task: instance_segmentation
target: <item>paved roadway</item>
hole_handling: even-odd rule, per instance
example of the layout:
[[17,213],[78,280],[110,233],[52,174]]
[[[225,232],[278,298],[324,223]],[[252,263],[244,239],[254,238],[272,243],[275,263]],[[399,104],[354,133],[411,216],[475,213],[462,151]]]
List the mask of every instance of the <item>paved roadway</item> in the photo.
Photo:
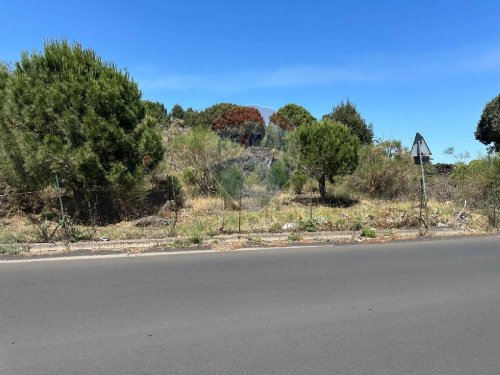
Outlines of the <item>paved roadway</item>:
[[500,238],[496,237],[368,245],[283,249],[203,254],[173,255],[116,259],[77,260],[8,264],[0,264],[0,375],[61,374],[351,374],[359,375],[445,374],[500,374]]

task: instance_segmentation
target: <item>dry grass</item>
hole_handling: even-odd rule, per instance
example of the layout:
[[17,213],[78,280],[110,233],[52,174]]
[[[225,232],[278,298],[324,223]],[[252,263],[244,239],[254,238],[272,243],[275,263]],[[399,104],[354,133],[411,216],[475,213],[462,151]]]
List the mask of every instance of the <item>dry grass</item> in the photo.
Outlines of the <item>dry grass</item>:
[[[136,227],[132,221],[94,228],[76,226],[76,230],[86,234],[93,239],[105,238],[110,240],[129,239],[164,238],[171,236],[200,236],[208,238],[221,233],[236,233],[238,229],[238,210],[223,210],[223,203],[221,198],[195,198],[187,200],[186,207],[179,212],[178,221],[174,231],[169,227]],[[349,207],[330,207],[318,205],[313,207],[314,226],[317,230],[334,231],[342,231],[359,230],[364,227],[370,227],[378,229],[387,229],[417,228],[419,224],[418,202],[398,202],[363,199]],[[241,225],[242,233],[279,232],[285,223],[293,223],[297,225],[302,221],[309,219],[310,208],[307,204],[296,202],[293,194],[285,192],[274,198],[264,209],[256,211],[241,211]],[[433,227],[440,223],[452,227],[480,231],[489,230],[488,218],[480,212],[468,212],[465,219],[457,220],[457,216],[461,209],[450,202],[442,203],[430,201],[429,206],[430,221]],[[0,243],[27,242],[38,242],[42,240],[38,228],[22,216],[18,216],[0,218]],[[56,237],[52,240],[62,240]]]

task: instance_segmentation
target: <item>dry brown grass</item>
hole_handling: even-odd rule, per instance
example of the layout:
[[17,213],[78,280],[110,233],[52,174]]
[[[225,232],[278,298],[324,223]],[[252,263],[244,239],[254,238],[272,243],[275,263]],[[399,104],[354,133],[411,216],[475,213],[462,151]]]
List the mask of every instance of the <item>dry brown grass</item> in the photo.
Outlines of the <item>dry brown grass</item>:
[[[186,207],[179,211],[177,224],[174,231],[169,227],[136,227],[133,222],[126,222],[93,228],[80,226],[76,226],[76,230],[90,233],[92,239],[106,238],[110,240],[141,239],[153,238],[158,239],[174,236],[199,236],[206,239],[221,233],[236,233],[238,228],[238,211],[230,210],[223,210],[223,203],[221,198],[192,198],[187,201]],[[343,231],[358,230],[364,227],[371,227],[380,230],[417,228],[419,224],[419,215],[418,202],[402,202],[363,199],[350,207],[330,207],[318,205],[313,207],[313,217],[317,231]],[[294,195],[287,191],[275,197],[264,209],[256,211],[242,211],[241,233],[280,232],[284,223],[293,223],[297,225],[301,222],[308,219],[310,210],[308,205],[294,200]],[[429,201],[429,214],[431,225],[435,226],[439,223],[452,227],[473,231],[484,231],[489,229],[488,217],[480,212],[468,211],[465,219],[457,220],[457,216],[461,209],[451,202],[442,203],[434,201]],[[0,218],[0,243],[23,242],[41,242],[39,230],[24,217],[20,215]]]

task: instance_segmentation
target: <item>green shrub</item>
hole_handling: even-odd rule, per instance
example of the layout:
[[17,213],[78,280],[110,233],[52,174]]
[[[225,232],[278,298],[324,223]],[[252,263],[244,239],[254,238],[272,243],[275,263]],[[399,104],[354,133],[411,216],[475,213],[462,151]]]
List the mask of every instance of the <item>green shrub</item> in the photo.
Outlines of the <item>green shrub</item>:
[[22,252],[29,252],[30,248],[28,245],[19,243],[14,240],[14,237],[8,234],[0,234],[0,254],[12,255],[21,253]]
[[299,171],[296,171],[292,176],[290,180],[290,183],[295,194],[302,194],[303,190],[304,187],[308,179],[307,175]]
[[461,203],[467,201],[467,207],[484,210],[488,216],[492,224],[498,224],[498,214],[500,203],[500,157],[491,155],[481,159],[472,161],[468,165],[461,163],[457,164],[454,170],[452,177],[457,184],[457,200]]
[[376,238],[377,236],[375,229],[368,227],[364,227],[363,226],[361,235],[362,237],[371,238]]
[[299,227],[298,225],[299,230],[307,232],[316,232],[317,230],[317,221],[313,219],[307,219],[305,220],[300,220],[299,223]]
[[418,170],[407,150],[403,149],[399,141],[387,141],[375,146],[365,146],[361,149],[358,167],[352,175],[347,177],[345,181],[349,189],[373,198],[388,199],[394,199],[404,197],[413,197],[418,190]]
[[467,200],[468,204],[475,208],[480,208],[487,204],[491,200],[500,196],[500,157],[488,156],[486,158],[472,161],[468,165],[461,163],[457,164],[454,170],[452,177],[457,184],[458,191],[457,197],[460,201]]
[[289,237],[288,235],[288,240],[291,241],[296,242],[300,240],[301,238],[301,237],[300,233],[296,232],[292,232],[294,233],[290,233]]

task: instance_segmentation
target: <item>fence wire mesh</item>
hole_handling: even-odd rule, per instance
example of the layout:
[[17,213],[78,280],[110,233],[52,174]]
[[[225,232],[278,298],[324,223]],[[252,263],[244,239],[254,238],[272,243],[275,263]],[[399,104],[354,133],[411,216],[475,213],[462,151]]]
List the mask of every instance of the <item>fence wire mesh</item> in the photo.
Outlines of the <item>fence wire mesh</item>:
[[[391,231],[419,228],[419,202],[418,193],[392,200],[382,200],[361,198],[333,189],[328,200],[321,200],[314,184],[309,182],[299,194],[289,185],[259,210],[248,209],[236,199],[222,195],[191,197],[187,199],[176,194],[176,189],[162,189],[117,191],[108,189],[67,189],[63,186],[30,192],[9,192],[0,194],[0,242],[3,253],[27,250],[30,243],[78,242],[87,241],[91,243],[116,240],[161,239],[177,239],[177,246],[195,244],[216,239],[220,234],[237,234],[255,242],[261,241],[261,233],[290,233],[287,239],[294,240],[300,238],[299,233],[321,231],[362,231],[366,228]],[[499,194],[497,190],[492,190],[481,196],[474,192],[460,192],[448,181],[430,176],[428,181],[429,205],[429,229],[454,228],[476,230],[494,229],[500,226]]]

